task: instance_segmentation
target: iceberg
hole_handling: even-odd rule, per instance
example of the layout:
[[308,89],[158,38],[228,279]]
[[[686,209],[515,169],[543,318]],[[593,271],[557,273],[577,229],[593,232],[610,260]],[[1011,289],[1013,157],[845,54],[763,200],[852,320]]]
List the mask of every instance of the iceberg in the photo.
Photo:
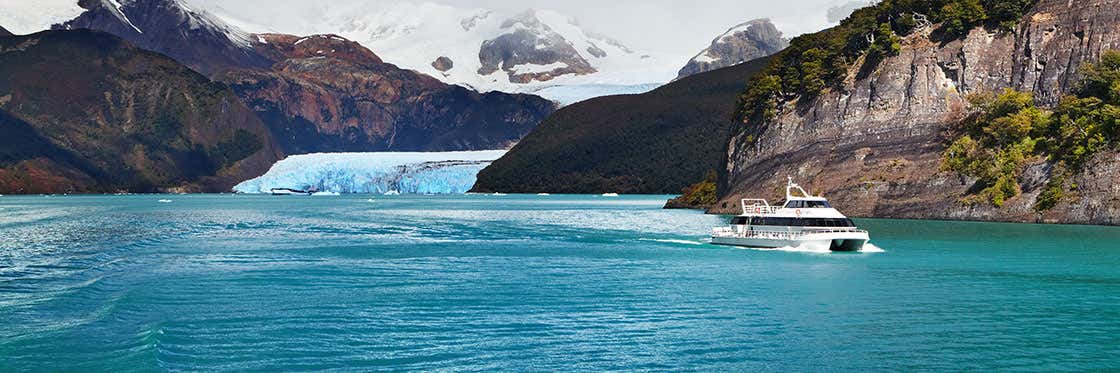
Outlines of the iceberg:
[[236,185],[233,191],[251,194],[268,194],[272,188],[285,188],[337,193],[416,194],[464,194],[476,183],[478,172],[506,153],[505,149],[481,151],[439,152],[384,152],[362,153],[320,153],[290,156],[274,164],[266,174]]

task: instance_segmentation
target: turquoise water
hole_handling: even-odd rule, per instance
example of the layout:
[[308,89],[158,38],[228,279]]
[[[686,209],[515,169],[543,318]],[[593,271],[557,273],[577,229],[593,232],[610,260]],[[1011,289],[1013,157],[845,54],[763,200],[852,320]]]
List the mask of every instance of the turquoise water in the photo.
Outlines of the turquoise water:
[[693,212],[660,210],[664,197],[515,196],[397,197],[368,196],[312,197],[146,195],[138,196],[0,196],[0,371],[41,370],[485,370],[544,371],[597,370],[980,370],[1096,370],[1120,368],[1120,228],[875,220],[856,221],[871,231],[878,253],[836,254],[742,249],[705,245],[705,233],[722,219]]

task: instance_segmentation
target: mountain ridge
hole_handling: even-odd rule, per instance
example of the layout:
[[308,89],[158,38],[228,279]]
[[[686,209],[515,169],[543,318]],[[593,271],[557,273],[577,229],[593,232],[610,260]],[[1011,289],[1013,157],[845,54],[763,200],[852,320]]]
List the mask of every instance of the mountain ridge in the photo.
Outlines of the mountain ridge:
[[622,193],[675,194],[724,164],[724,151],[730,132],[735,99],[747,78],[767,65],[768,59],[762,59],[690,76],[643,94],[599,97],[565,107],[550,116],[504,156],[479,173],[478,181],[472,190],[476,192],[540,193]]
[[510,146],[555,108],[553,104],[539,97],[500,93],[484,94],[445,84],[430,76],[386,63],[368,48],[332,33],[313,38],[276,34],[249,34],[206,12],[193,10],[178,0],[134,0],[122,2],[103,0],[83,0],[79,5],[88,10],[71,21],[55,27],[59,29],[82,27],[105,31],[135,42],[143,48],[163,53],[212,78],[227,84],[265,121],[286,152],[418,150],[474,150]]
[[110,34],[87,30],[66,30],[0,38],[0,90],[0,121],[4,121],[3,136],[8,143],[0,154],[0,193],[61,193],[187,191],[225,192],[242,178],[257,176],[282,155],[265,126],[226,86],[215,83],[165,55],[144,50]]

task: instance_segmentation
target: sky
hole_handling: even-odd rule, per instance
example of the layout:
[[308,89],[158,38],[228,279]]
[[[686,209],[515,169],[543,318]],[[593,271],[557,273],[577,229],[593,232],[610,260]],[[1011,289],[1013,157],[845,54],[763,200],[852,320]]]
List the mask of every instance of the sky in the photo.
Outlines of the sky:
[[[591,0],[408,0],[413,1],[428,1],[466,8],[483,8],[496,10],[502,13],[517,13],[526,9],[546,9],[560,12],[576,18],[584,28],[619,40],[632,48],[641,50],[693,54],[706,47],[716,37],[737,24],[758,18],[770,18],[788,38],[829,27],[828,10],[855,2],[865,3],[869,0]],[[268,24],[273,23],[260,19],[269,17],[270,13],[330,2],[349,2],[353,0],[187,0],[206,8],[218,6],[247,20]],[[394,0],[358,0],[373,2]]]
[[[430,1],[465,8],[481,8],[492,9],[506,14],[517,13],[529,8],[554,10],[576,18],[584,28],[619,40],[634,49],[685,54],[695,53],[704,48],[717,36],[737,24],[757,18],[770,18],[788,38],[832,26],[828,16],[830,8],[852,8],[852,3],[867,3],[873,0],[185,0],[203,8],[221,7],[248,21],[257,21],[261,24],[275,24],[267,18],[291,16],[285,13],[327,6],[331,3],[411,1]],[[67,20],[81,11],[75,4],[77,0],[0,0],[0,23],[16,33],[28,33],[47,28],[50,24]]]
[[852,0],[602,0],[436,0],[443,3],[501,9],[540,8],[555,10],[575,17],[587,28],[618,39],[629,45],[643,49],[661,49],[667,46],[696,49],[698,43],[704,46],[714,38],[737,24],[757,18],[770,18],[788,38],[828,27],[827,12],[829,8],[847,3]]

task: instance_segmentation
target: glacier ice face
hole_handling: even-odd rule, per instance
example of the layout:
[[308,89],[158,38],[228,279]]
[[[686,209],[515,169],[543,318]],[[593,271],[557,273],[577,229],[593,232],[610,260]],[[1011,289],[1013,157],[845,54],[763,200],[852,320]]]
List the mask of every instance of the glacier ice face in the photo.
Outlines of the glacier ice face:
[[465,194],[475,183],[478,172],[506,153],[505,149],[484,151],[440,152],[385,152],[363,153],[321,153],[289,156],[273,165],[265,175],[238,184],[233,189],[240,193],[269,193],[272,188],[325,191],[341,193],[372,193],[381,194],[392,191],[408,194]]

